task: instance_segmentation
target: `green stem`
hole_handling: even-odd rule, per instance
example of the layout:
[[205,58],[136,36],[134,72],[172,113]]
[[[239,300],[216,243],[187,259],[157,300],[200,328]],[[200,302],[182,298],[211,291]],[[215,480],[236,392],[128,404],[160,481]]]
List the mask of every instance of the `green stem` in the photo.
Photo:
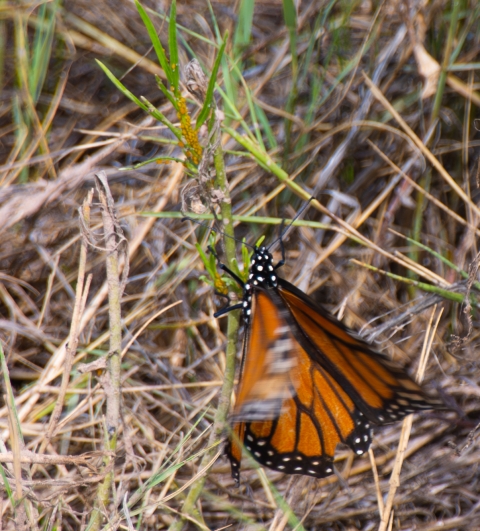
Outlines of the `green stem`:
[[441,72],[439,78],[431,119],[432,124],[438,117],[440,110],[449,67],[451,58],[451,53],[457,28],[458,18],[461,4],[460,0],[453,0],[452,3],[453,4],[452,8],[450,24],[445,49],[445,54],[443,60]]
[[[230,406],[230,400],[234,384],[236,349],[240,316],[239,311],[228,313],[227,332],[226,363],[225,377],[221,392],[212,430],[207,445],[213,447],[204,454],[200,465],[200,469],[204,468],[213,458],[217,450],[214,445],[222,436]],[[220,127],[211,142],[218,145],[214,154],[214,164],[216,172],[215,188],[221,190],[224,195],[224,199],[220,204],[220,208],[224,230],[224,246],[228,265],[234,259],[236,250],[234,236],[234,231],[229,190],[224,163],[223,152],[220,141]],[[206,474],[193,484],[186,498],[182,508],[182,514],[193,516],[197,520],[203,521],[195,505],[204,488],[206,480]],[[186,519],[180,518],[169,527],[169,531],[182,531]]]
[[[407,278],[379,269],[372,265],[357,261],[358,260],[352,260],[353,263],[360,265],[370,270],[381,274],[390,278],[418,288],[426,292],[432,293],[440,296],[447,300],[450,300],[460,304],[465,301],[465,294],[453,292],[443,288],[422,282]],[[472,305],[477,303],[472,299]]]

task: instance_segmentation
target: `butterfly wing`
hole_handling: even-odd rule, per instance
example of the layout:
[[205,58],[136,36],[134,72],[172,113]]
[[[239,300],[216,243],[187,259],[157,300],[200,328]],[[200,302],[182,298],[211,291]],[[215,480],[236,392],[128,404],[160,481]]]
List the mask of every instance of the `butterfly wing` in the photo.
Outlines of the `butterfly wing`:
[[238,398],[233,417],[233,434],[227,446],[227,454],[232,464],[232,474],[238,483],[242,444],[260,464],[286,473],[308,475],[320,478],[333,473],[333,459],[337,443],[347,443],[359,456],[369,449],[371,441],[371,424],[388,424],[418,410],[445,407],[441,401],[428,395],[402,370],[398,368],[294,286],[283,279],[278,279],[278,287],[274,289],[257,289],[250,336],[244,352],[243,368]]
[[[250,333],[244,352],[243,368],[237,400],[232,417],[233,431],[226,450],[232,465],[232,475],[238,482],[242,448],[242,443],[258,462],[270,468],[287,473],[325,477],[333,472],[333,456],[338,443],[343,442],[354,448],[357,454],[361,454],[368,449],[371,440],[369,423],[358,410],[354,402],[329,373],[313,359],[297,339],[289,322],[295,324],[290,311],[275,291],[258,289],[255,295]],[[271,362],[274,368],[268,367]]]
[[251,326],[247,326],[248,336],[244,344],[244,350],[239,388],[234,410],[231,416],[232,421],[255,420],[267,420],[277,418],[283,407],[284,399],[290,396],[289,386],[293,384],[292,373],[297,364],[296,342],[287,323],[290,316],[287,310],[276,305],[266,290],[257,289],[252,304],[252,315]]
[[428,396],[404,371],[393,364],[383,355],[373,350],[370,345],[361,339],[297,288],[283,279],[279,279],[279,284],[277,292],[288,309],[295,323],[291,327],[296,338],[307,351],[312,360],[321,367],[334,379],[353,401],[361,413],[372,422],[379,424],[393,422],[417,410],[445,407],[437,398]]

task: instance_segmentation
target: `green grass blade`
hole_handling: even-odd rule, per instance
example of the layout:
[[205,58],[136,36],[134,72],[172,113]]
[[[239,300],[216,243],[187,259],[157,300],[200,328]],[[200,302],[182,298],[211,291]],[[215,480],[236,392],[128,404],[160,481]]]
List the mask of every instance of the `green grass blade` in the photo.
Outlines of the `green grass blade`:
[[15,507],[15,500],[12,489],[11,488],[9,480],[5,472],[4,466],[0,464],[0,475],[2,479],[3,485],[2,485],[6,492],[8,499],[13,507]]
[[197,243],[195,246],[203,263],[205,268],[213,280],[214,280],[217,272],[216,267],[214,262],[213,267],[212,266],[211,259],[210,259],[212,255],[207,256],[203,249],[201,245]]
[[437,87],[431,118],[432,122],[438,117],[443,99],[447,77],[447,68],[451,61],[451,55],[453,50],[454,42],[457,31],[459,20],[459,15],[461,4],[460,0],[452,0],[452,9],[450,19],[450,23],[447,36],[447,40],[443,51],[444,55],[442,63],[442,69],[437,83]]
[[224,37],[223,42],[220,48],[213,67],[208,86],[206,93],[205,100],[202,108],[198,116],[196,123],[196,129],[199,129],[208,117],[209,116],[212,105],[214,91],[218,70],[220,66],[225,48],[228,38],[228,30]]
[[178,49],[177,38],[176,15],[176,0],[173,0],[171,6],[170,12],[169,29],[169,44],[170,60],[170,64],[172,75],[172,79],[171,83],[175,89],[175,93],[178,94],[179,90],[179,78]]
[[254,129],[257,142],[263,151],[266,151],[266,148],[264,144],[263,139],[258,123],[259,121],[257,116],[256,109],[250,89],[244,80],[243,76],[240,76],[241,83],[244,86],[245,94],[249,108],[251,120]]
[[21,444],[24,445],[24,440],[21,428],[21,424],[20,420],[18,416],[18,412],[16,407],[14,395],[10,380],[8,368],[4,354],[2,344],[0,341],[0,367],[3,378],[6,400],[9,404],[8,408],[9,407],[13,413],[14,421],[17,426],[17,431]]
[[50,4],[45,3],[39,7],[38,18],[39,22],[36,28],[32,49],[33,51],[29,79],[29,91],[35,104],[37,102],[46,78],[50,61],[52,49],[52,44],[55,30],[56,14],[59,4],[59,0],[56,0]]
[[296,11],[295,6],[293,0],[283,0],[283,10],[285,23],[289,31],[296,30],[297,22]]
[[121,83],[111,71],[101,62],[101,61],[95,60],[107,76],[117,88],[120,91],[128,98],[135,103],[142,109],[150,114],[156,119],[168,127],[177,138],[181,140],[182,137],[181,130],[175,127],[164,115],[160,113],[156,107],[143,97],[139,99]]
[[[234,103],[235,99],[231,99],[229,95],[219,86],[217,86],[217,91],[222,97],[224,104],[228,107],[229,111],[225,111],[226,114],[230,113],[234,120],[238,121],[241,125],[246,133],[252,141],[255,141],[255,137],[250,130],[250,128],[242,117]],[[234,86],[234,83],[231,84]]]
[[221,41],[221,34],[212,4],[211,5],[211,0],[207,0],[208,9],[211,17],[214,31],[216,38],[218,42]]
[[[236,215],[232,215],[232,221],[236,222],[278,226],[283,223],[287,226],[306,227],[317,229],[335,231],[346,235],[351,241],[362,244],[360,240],[351,234],[347,234],[341,229],[336,228],[329,224],[314,221],[299,219],[294,221],[290,219],[262,216]],[[161,219],[184,219],[185,215],[181,212],[155,212],[143,211],[138,214],[146,217],[155,217]],[[204,214],[196,214],[189,212],[188,217],[192,220],[211,221],[215,220],[222,221],[222,215]]]
[[241,53],[242,49],[248,45],[250,41],[254,10],[255,0],[242,0],[238,13],[237,23],[233,39],[234,57],[237,58],[239,53]]
[[450,61],[449,65],[452,65],[456,60],[464,47],[466,40],[470,34],[471,36],[472,26],[476,25],[477,28],[479,23],[477,20],[480,14],[480,3],[475,6],[474,10],[470,12],[465,24],[461,31],[459,36],[455,40],[455,47],[453,51],[450,56]]
[[139,106],[139,107],[148,112],[148,108],[145,104],[123,85],[113,73],[109,70],[107,66],[97,59],[96,60],[97,63],[107,76],[117,88],[121,92],[128,98]]
[[175,109],[178,110],[178,104],[176,100],[172,95],[170,91],[166,88],[161,79],[159,76],[155,76],[156,81],[159,88]]
[[[241,135],[235,130],[229,127],[223,127],[223,129],[241,145],[251,153],[259,165],[267,171],[272,173],[278,177],[282,181],[286,181],[288,178],[288,174],[277,164],[271,158],[265,150],[249,138]],[[301,188],[293,182],[291,182],[291,187],[294,188]]]
[[[458,273],[465,279],[469,278],[469,273],[463,270],[444,256],[418,241],[414,239],[407,236],[402,235],[408,242],[413,244],[417,246],[423,250],[429,253],[440,261],[445,265]],[[474,282],[473,284],[476,288],[480,290],[480,282]]]
[[[426,292],[438,295],[445,299],[453,301],[457,303],[463,303],[465,300],[465,296],[461,293],[456,293],[440,287],[411,279],[379,269],[372,265],[353,259],[351,259],[351,262],[366,268],[370,270],[406,284],[414,286]],[[475,306],[478,305],[474,301]]]
[[257,116],[259,121],[262,126],[271,149],[275,149],[278,145],[274,134],[269,121],[264,111],[260,106],[255,103],[254,106],[255,112]]
[[170,64],[152,21],[143,7],[137,0],[135,0],[135,4],[149,35],[151,41],[160,64],[166,75],[168,81],[171,86],[173,83],[173,76]]

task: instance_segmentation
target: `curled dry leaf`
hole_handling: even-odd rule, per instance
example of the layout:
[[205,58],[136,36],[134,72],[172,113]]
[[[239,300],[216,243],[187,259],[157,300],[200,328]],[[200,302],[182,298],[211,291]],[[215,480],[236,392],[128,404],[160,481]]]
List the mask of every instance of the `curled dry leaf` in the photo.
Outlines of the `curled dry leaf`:
[[425,78],[425,83],[422,95],[422,100],[431,96],[436,93],[441,68],[437,61],[428,53],[422,44],[417,42],[414,46],[414,53],[420,75]]
[[192,59],[186,66],[184,70],[186,80],[185,81],[186,86],[190,93],[191,93],[201,101],[204,101],[208,85],[208,80],[203,71],[197,59]]
[[211,199],[212,203],[229,202],[230,202],[230,198],[226,198],[225,193],[218,189],[213,189],[211,192]]
[[206,212],[208,208],[207,207],[202,200],[202,189],[196,180],[191,180],[186,184],[182,190],[181,194],[182,200],[182,212],[186,212],[190,211],[198,214],[202,214]]

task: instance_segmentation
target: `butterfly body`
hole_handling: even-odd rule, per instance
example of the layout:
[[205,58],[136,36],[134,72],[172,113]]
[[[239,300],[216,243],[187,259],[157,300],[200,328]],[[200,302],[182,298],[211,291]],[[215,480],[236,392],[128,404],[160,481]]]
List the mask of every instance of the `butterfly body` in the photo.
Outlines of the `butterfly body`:
[[[440,401],[427,395],[403,370],[399,369],[300,290],[277,275],[276,270],[284,261],[274,265],[271,253],[264,247],[255,248],[247,282],[243,283],[242,307],[246,332],[237,398],[231,417],[233,433],[227,445],[227,454],[231,463],[233,476],[238,483],[243,445],[258,462],[272,469],[291,474],[302,474],[320,478],[333,474],[333,457],[338,443],[348,444],[357,455],[362,455],[370,446],[372,425],[395,422],[413,411],[443,407]],[[239,306],[217,312],[217,316]]]

